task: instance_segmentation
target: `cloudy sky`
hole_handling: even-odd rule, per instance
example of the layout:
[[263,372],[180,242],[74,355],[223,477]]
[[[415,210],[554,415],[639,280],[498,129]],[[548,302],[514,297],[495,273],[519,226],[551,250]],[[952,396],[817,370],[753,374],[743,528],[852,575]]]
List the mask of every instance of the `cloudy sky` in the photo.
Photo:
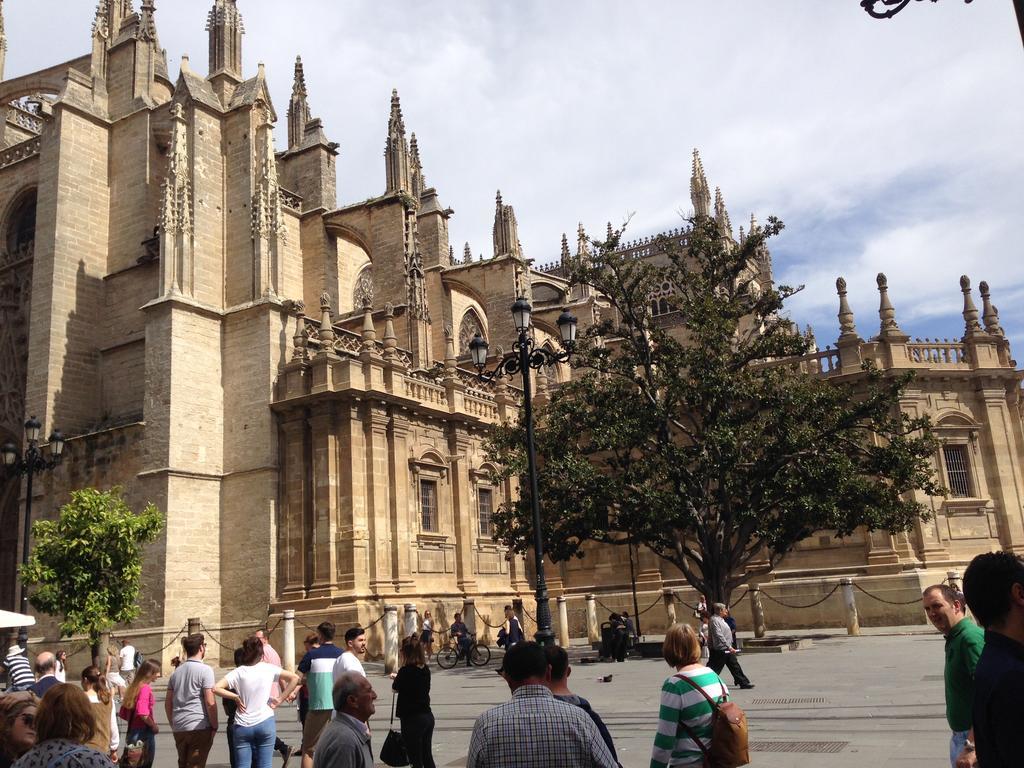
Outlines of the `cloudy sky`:
[[[1014,341],[1024,333],[1024,273],[1020,237],[1024,199],[1024,52],[1010,1],[915,3],[889,21],[871,20],[854,0],[639,0],[630,4],[611,0],[450,0],[434,3],[339,0],[237,0],[246,22],[245,67],[249,75],[264,61],[279,114],[279,149],[295,54],[302,54],[314,114],[323,118],[330,138],[340,143],[339,203],[355,202],[384,191],[383,149],[391,88],[399,88],[407,126],[419,139],[427,179],[456,212],[450,230],[457,253],[468,240],[475,253],[490,253],[495,189],[515,207],[526,254],[541,264],[556,259],[562,232],[573,233],[580,220],[595,236],[634,213],[629,231],[636,237],[678,226],[690,209],[688,185],[692,148],[700,148],[711,185],[722,188],[734,225],[775,213],[788,227],[772,247],[780,280],[807,286],[790,308],[794,320],[814,325],[821,346],[837,335],[834,279],[844,274],[861,334],[877,332],[876,272],[887,272],[899,322],[911,336],[961,336],[959,275],[989,281],[1004,324]],[[7,76],[22,74],[88,52],[94,0],[6,0]],[[192,68],[205,71],[209,0],[158,0],[157,25],[174,74],[182,54],[191,54]]]

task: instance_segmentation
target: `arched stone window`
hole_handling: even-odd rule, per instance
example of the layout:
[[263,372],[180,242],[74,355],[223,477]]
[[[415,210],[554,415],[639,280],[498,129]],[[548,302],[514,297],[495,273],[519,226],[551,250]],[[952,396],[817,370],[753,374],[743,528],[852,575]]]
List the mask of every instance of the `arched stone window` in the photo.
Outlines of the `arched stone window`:
[[356,279],[353,292],[353,305],[354,309],[359,310],[373,305],[374,293],[373,271],[371,266],[366,266],[359,274]]
[[465,356],[469,354],[469,344],[477,333],[484,337],[483,325],[478,315],[474,309],[470,308],[464,314],[459,329],[459,352],[460,356]]

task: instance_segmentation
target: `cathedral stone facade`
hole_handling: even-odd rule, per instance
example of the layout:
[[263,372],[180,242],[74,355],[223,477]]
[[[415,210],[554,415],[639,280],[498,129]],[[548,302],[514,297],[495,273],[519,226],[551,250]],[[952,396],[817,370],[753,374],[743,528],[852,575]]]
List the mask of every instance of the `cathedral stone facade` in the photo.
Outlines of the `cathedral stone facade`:
[[[482,447],[488,428],[518,412],[514,381],[483,385],[469,369],[468,341],[480,331],[499,355],[515,338],[509,307],[518,294],[532,300],[537,344],[557,346],[556,317],[568,306],[585,326],[609,310],[599,296],[562,278],[570,243],[563,237],[562,259],[542,268],[524,256],[513,208],[497,195],[492,256],[475,260],[467,245],[458,259],[449,241],[450,209],[426,179],[415,134],[408,133],[397,92],[387,116],[382,194],[366,201],[338,205],[336,145],[312,110],[300,60],[285,118],[280,119],[268,92],[266,71],[243,67],[241,14],[234,0],[215,0],[206,20],[210,59],[204,76],[185,58],[177,75],[169,72],[152,0],[99,0],[87,54],[31,74],[3,80],[4,36],[0,23],[0,270],[0,442],[21,439],[21,424],[30,413],[69,436],[66,461],[36,482],[33,515],[52,515],[74,487],[122,485],[132,505],[153,501],[167,515],[164,535],[146,553],[141,617],[130,631],[145,650],[165,645],[194,616],[227,644],[290,607],[301,622],[372,623],[388,604],[412,604],[445,624],[467,599],[475,602],[473,621],[497,623],[503,604],[522,598],[531,611],[528,563],[492,541],[491,514],[516,488],[495,486]],[[933,414],[944,445],[935,462],[953,492],[948,499],[930,499],[935,518],[907,535],[874,534],[836,541],[825,532],[800,547],[768,580],[789,595],[811,594],[838,574],[863,576],[891,594],[906,595],[993,545],[1022,550],[1020,378],[985,285],[980,314],[965,282],[965,332],[960,342],[912,342],[900,329],[881,278],[881,331],[867,340],[859,336],[841,290],[839,343],[802,361],[809,375],[857,378],[862,360],[922,372],[901,405],[909,412]],[[550,566],[551,592],[568,600],[571,630],[581,632],[587,592],[623,609],[630,582],[626,553],[596,547],[584,560]],[[8,480],[0,488],[0,605],[14,605],[25,486]],[[668,589],[688,593],[681,575],[641,550],[633,566],[644,604]],[[728,218],[720,192],[714,202],[697,156],[690,185],[694,212]],[[652,314],[672,326],[671,285],[652,298]],[[570,373],[561,366],[538,377],[538,398]],[[819,616],[776,614],[777,623],[832,623],[827,610]],[[646,613],[645,630],[665,626],[666,610]],[[761,281],[771,281],[771,256],[765,251],[757,266]],[[53,623],[43,620],[34,641],[55,637]],[[624,245],[642,259],[651,248],[647,240]],[[589,240],[580,226],[575,251],[586,255]]]

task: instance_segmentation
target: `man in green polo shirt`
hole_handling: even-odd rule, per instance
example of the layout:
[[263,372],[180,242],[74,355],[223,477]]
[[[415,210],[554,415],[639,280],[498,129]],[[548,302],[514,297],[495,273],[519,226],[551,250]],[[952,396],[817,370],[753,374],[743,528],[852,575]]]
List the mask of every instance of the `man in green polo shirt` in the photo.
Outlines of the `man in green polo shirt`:
[[952,731],[950,746],[950,760],[952,768],[970,768],[977,764],[974,752],[972,720],[975,669],[984,647],[984,631],[965,615],[965,599],[959,591],[945,584],[931,586],[924,590],[922,598],[923,606],[929,620],[945,637],[945,665],[944,670],[946,713],[947,721]]

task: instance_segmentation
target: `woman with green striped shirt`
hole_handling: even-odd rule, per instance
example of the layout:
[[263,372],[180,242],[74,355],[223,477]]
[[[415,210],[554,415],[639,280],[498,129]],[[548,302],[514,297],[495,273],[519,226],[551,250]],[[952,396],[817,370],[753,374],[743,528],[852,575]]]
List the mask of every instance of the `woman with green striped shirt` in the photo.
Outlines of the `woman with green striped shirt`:
[[[677,624],[668,629],[663,646],[663,658],[677,670],[675,674],[666,679],[662,687],[658,726],[651,761],[651,768],[664,768],[668,766],[699,765],[704,762],[704,750],[710,749],[712,732],[712,706],[688,680],[700,687],[717,703],[727,699],[728,688],[715,672],[700,663],[701,654],[698,636],[694,629],[686,624]],[[695,738],[700,740],[700,746],[695,742]]]

